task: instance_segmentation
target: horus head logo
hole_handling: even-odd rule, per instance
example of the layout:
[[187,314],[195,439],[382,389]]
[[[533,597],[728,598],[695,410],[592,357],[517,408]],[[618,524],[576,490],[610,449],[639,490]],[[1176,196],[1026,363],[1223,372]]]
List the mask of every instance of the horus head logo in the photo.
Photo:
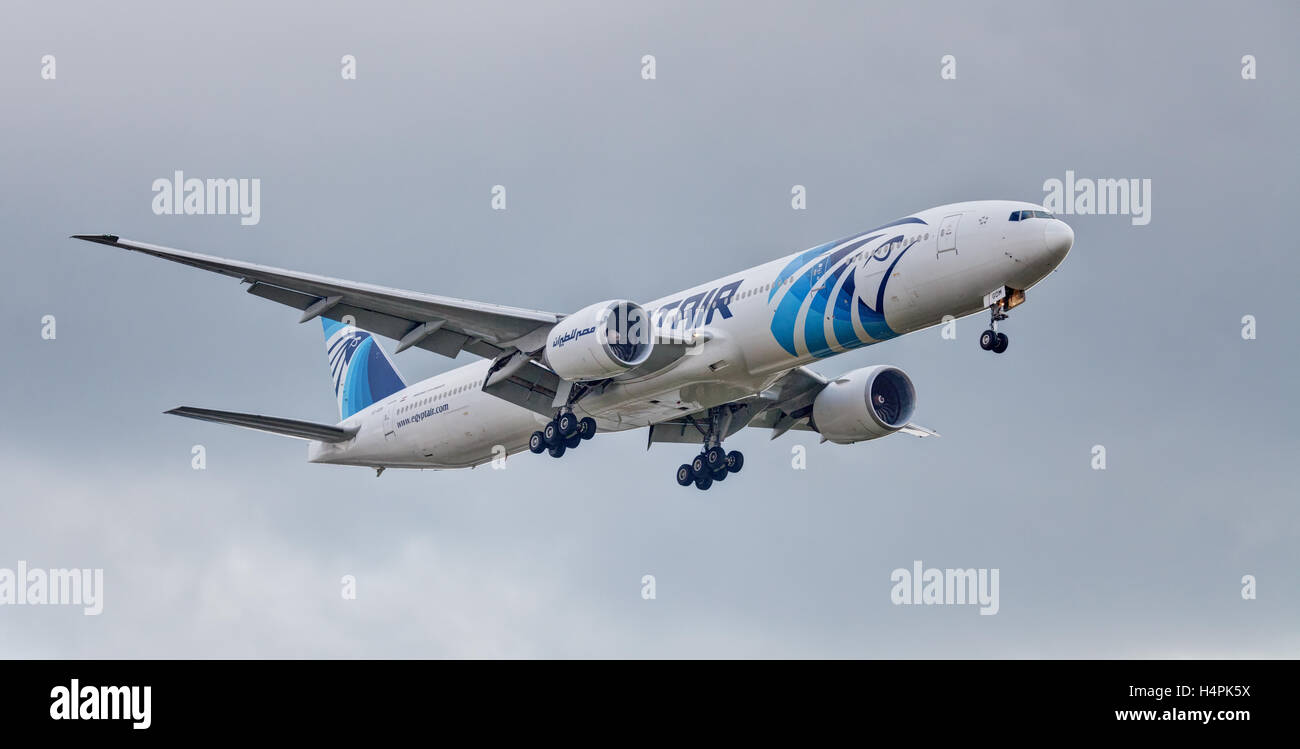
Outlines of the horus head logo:
[[329,342],[327,349],[327,354],[336,395],[340,392],[350,363],[359,346],[366,340],[366,336],[356,329],[345,329],[341,334]]
[[867,233],[814,248],[795,257],[780,274],[769,297],[769,305],[774,305],[771,329],[776,340],[790,355],[823,357],[897,336],[886,321],[883,307],[885,288],[893,268],[910,247],[902,233],[880,231],[904,224],[925,222],[910,217]]

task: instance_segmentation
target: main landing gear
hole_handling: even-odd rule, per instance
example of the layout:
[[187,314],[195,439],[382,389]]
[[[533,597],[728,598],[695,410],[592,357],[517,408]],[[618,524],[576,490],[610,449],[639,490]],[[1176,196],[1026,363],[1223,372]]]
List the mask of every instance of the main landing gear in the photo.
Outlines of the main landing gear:
[[590,417],[579,418],[570,411],[563,411],[540,431],[536,431],[530,436],[529,450],[536,454],[547,452],[554,458],[562,457],[568,449],[575,449],[583,440],[588,440],[595,436],[597,429],[596,421]]
[[704,435],[704,449],[691,463],[680,465],[676,472],[677,483],[684,487],[694,484],[700,490],[708,490],[715,481],[723,481],[731,473],[739,473],[743,467],[744,461],[743,453],[736,451],[726,452],[721,445],[721,438],[730,420],[731,412],[724,407],[710,409],[708,429],[698,427]]
[[682,486],[695,485],[698,489],[705,490],[709,489],[715,481],[723,481],[729,473],[737,473],[742,469],[744,462],[743,454],[738,451],[725,452],[720,446],[714,446],[701,453],[689,464],[683,464],[677,469],[676,476],[677,483]]
[[1004,310],[1003,301],[999,301],[990,308],[991,315],[990,328],[982,333],[980,337],[980,347],[984,350],[1000,354],[1008,348],[1009,339],[1005,334],[997,331],[997,323],[1008,318],[1008,314]]

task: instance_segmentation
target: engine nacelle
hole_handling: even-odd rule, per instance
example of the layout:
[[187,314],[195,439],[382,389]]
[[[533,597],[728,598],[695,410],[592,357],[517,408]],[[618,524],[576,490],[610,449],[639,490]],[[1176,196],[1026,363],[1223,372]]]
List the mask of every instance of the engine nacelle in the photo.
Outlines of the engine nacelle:
[[894,433],[909,422],[915,410],[915,389],[910,379],[900,368],[883,365],[875,365],[846,373],[830,383],[815,397],[813,404],[813,422],[824,438],[836,443],[845,444],[878,438]]
[[555,325],[548,337],[545,352],[546,363],[564,380],[576,381],[594,380],[615,376],[643,363],[649,358],[652,350],[652,326],[648,314],[637,304],[624,300],[612,300],[591,305],[576,312]]

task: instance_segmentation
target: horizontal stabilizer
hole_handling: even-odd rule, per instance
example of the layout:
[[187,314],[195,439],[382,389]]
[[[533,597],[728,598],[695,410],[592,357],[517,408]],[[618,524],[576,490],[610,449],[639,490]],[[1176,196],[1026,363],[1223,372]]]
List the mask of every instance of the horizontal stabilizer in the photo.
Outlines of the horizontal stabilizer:
[[267,416],[189,407],[177,407],[164,413],[200,420],[233,425],[270,433],[302,439],[331,443],[344,442],[350,440],[358,432],[356,428],[345,429],[341,427],[298,420]]

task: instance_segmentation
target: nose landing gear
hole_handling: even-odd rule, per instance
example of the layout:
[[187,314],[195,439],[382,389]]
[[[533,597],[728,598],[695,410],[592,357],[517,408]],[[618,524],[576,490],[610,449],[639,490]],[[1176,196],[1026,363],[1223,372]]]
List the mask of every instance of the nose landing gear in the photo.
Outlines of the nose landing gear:
[[989,350],[999,354],[1006,351],[1009,341],[1007,336],[997,330],[998,322],[1007,319],[1009,310],[1025,302],[1025,292],[1020,289],[1015,289],[1008,286],[1003,286],[984,296],[984,305],[989,309],[991,318],[989,329],[983,332],[980,338],[980,347],[985,350]]
[[1005,352],[1009,343],[1008,337],[1003,333],[997,331],[997,323],[1008,318],[1008,314],[1003,309],[1003,303],[1000,299],[990,309],[991,315],[990,328],[981,334],[979,343],[981,348],[986,351],[990,350],[999,354]]

